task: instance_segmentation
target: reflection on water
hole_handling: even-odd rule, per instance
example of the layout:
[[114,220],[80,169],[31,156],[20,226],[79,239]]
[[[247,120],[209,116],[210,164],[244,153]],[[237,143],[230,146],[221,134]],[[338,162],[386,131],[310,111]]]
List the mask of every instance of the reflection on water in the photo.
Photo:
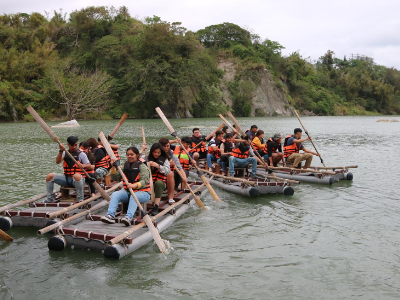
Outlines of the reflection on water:
[[[104,260],[103,254],[69,248],[62,252],[48,252],[47,245],[48,235],[37,237],[35,229],[14,228],[8,233],[15,238],[11,244],[0,241],[1,268],[0,285],[0,299],[53,299],[61,295],[66,299],[91,299],[95,294],[98,299],[120,298],[151,299],[319,299],[355,298],[368,299],[398,299],[400,295],[399,257],[398,253],[400,236],[398,183],[399,165],[395,158],[400,145],[398,137],[400,123],[376,123],[377,117],[303,117],[304,122],[327,165],[360,165],[354,172],[354,182],[341,182],[331,186],[303,184],[296,186],[294,196],[273,195],[250,199],[217,190],[224,203],[217,203],[208,195],[203,200],[210,209],[204,212],[196,208],[192,209],[161,235],[170,241],[174,249],[168,256],[159,255],[155,243],[148,244],[135,253],[117,261]],[[59,148],[36,123],[32,123],[0,124],[0,172],[0,205],[22,200],[45,191],[44,178],[48,172],[62,172],[62,167],[54,163]],[[148,145],[170,134],[160,119],[150,120],[127,120],[115,136],[115,140],[124,150],[130,145],[141,146],[140,126],[144,126]],[[278,132],[285,136],[299,126],[297,118],[283,118],[238,119],[244,129],[255,123],[270,136]],[[114,128],[116,121],[81,121],[81,127],[72,129],[61,128],[53,129],[62,141],[72,134],[84,139],[97,136],[99,130],[107,134]],[[222,123],[220,119],[181,119],[170,121],[180,136],[191,134],[192,127],[200,127],[203,134],[207,134]],[[307,148],[312,149],[312,145],[305,143]],[[316,158],[313,164],[320,165]]]

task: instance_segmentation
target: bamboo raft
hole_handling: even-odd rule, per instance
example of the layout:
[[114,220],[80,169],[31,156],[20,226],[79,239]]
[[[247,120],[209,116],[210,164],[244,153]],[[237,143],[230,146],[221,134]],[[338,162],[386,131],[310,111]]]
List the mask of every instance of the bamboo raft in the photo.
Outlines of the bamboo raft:
[[[0,229],[6,231],[14,227],[29,227],[42,228],[50,225],[60,220],[68,218],[96,205],[105,199],[99,194],[91,198],[89,190],[85,190],[84,202],[77,203],[76,194],[72,188],[62,188],[55,193],[61,192],[60,196],[56,197],[56,202],[52,203],[41,202],[46,199],[47,194],[43,193],[26,200],[0,207]],[[115,183],[115,182],[105,187],[107,193],[111,193],[122,187],[122,183]],[[79,223],[85,218],[81,218],[74,220],[74,223]],[[28,208],[24,207],[28,204]]]
[[[132,226],[127,227],[120,222],[122,215],[122,211],[116,216],[116,224],[106,224],[100,221],[101,217],[105,215],[107,206],[105,206],[103,211],[92,214],[88,214],[87,218],[80,222],[73,223],[55,228],[55,235],[48,241],[48,249],[55,251],[62,251],[68,246],[76,248],[89,249],[103,252],[106,258],[115,259],[119,259],[133,252],[153,240],[152,236],[141,216],[135,216],[132,222]],[[196,203],[192,195],[186,190],[180,190],[174,197],[175,203],[169,206],[167,197],[162,197],[159,208],[159,214],[150,218],[160,233],[169,227],[173,222],[187,211],[192,206]],[[189,182],[189,184],[196,194],[205,195],[207,190],[203,182]],[[37,233],[42,234],[49,230],[44,228]],[[151,212],[152,205],[150,202],[147,208]],[[58,224],[54,224],[48,227],[52,229]]]
[[[290,168],[291,167],[275,167],[271,168],[276,175],[276,176],[287,179],[296,180],[302,182],[323,184],[327,184],[332,185],[332,184],[341,180],[346,180],[350,181],[353,180],[353,174],[348,170],[351,168],[357,168],[357,166],[345,166],[343,167],[310,167],[306,170]],[[266,170],[260,167],[256,173],[260,175],[267,174]]]

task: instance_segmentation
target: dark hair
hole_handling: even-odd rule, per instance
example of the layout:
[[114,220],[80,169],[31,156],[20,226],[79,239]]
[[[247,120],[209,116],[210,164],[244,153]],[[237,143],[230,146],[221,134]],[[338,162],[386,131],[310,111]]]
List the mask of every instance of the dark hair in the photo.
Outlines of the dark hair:
[[89,146],[88,142],[84,141],[82,141],[79,145],[79,147],[83,147],[84,149],[88,149],[89,147]]
[[149,161],[154,161],[156,160],[153,155],[153,152],[158,149],[160,149],[161,153],[161,156],[163,156],[167,158],[169,158],[167,154],[164,150],[162,144],[157,142],[152,145],[152,146],[149,153],[148,158]]
[[263,130],[259,130],[256,132],[256,136],[261,136],[259,135],[264,134],[264,131]]
[[217,131],[216,131],[215,135],[216,137],[220,135],[223,135],[225,133],[223,131],[219,130]]
[[93,149],[97,147],[98,145],[98,143],[95,138],[89,138],[87,141],[87,142],[92,149],[93,147]]
[[159,141],[159,143],[163,146],[167,145],[167,144],[171,142],[166,138],[161,138]]
[[135,147],[134,146],[130,146],[126,151],[126,154],[129,150],[133,151],[137,156],[139,154],[139,150]]
[[251,138],[247,135],[241,138],[244,140],[245,140],[249,141],[250,139]]
[[181,138],[181,141],[185,143],[191,144],[192,143],[192,139],[190,138],[191,137],[185,136]]
[[252,124],[251,129],[256,128],[258,129],[258,126],[257,125],[253,125]]
[[225,139],[232,138],[233,136],[233,134],[232,133],[228,133],[225,135]]
[[295,128],[294,130],[294,134],[299,133],[297,132],[302,132],[302,129],[300,128]]
[[197,128],[193,128],[192,133],[195,133],[193,132],[198,130],[199,131],[201,129]]
[[228,128],[228,126],[224,126],[222,129],[222,130],[225,134]]

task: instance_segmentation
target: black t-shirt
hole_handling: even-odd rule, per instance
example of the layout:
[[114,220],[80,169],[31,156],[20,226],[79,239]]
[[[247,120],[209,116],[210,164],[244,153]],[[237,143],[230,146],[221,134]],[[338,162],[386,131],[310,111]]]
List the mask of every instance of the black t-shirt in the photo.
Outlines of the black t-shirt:
[[96,148],[94,152],[94,155],[96,159],[96,163],[100,162],[106,155],[105,150],[104,148]]
[[[267,143],[267,153],[269,157],[271,157],[273,152],[275,152],[277,150],[276,149],[280,152],[282,152],[281,144],[278,144],[274,141],[268,140]],[[273,147],[275,150],[275,151],[273,151]]]

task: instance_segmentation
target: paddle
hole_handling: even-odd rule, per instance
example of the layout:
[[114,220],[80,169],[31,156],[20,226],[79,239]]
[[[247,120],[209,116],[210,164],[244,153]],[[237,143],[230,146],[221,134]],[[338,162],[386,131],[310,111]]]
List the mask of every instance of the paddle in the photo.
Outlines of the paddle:
[[0,228],[0,238],[4,240],[9,242],[13,241],[13,238],[6,233],[2,230]]
[[[135,201],[141,212],[142,219],[145,221],[148,228],[161,253],[165,253],[166,247],[158,231],[154,226],[147,212],[143,210],[143,208],[136,195],[130,187],[129,191]],[[112,160],[116,161],[116,158],[106,138],[102,132],[99,133],[99,138],[100,138],[107,152]],[[128,185],[129,183],[120,165],[118,165],[117,168],[124,182]],[[151,177],[150,180],[152,180]]]
[[[204,173],[201,172],[196,163],[191,157],[185,148],[180,140],[181,139],[178,139],[180,146],[185,152],[189,158],[189,159],[194,165],[199,175],[199,176],[205,184],[210,193],[214,200],[218,202],[222,201],[220,199],[210,184],[207,180],[204,174]],[[159,107],[157,107],[156,110],[160,117],[163,121],[166,126],[169,130],[172,136],[177,137],[178,137],[176,132],[172,126]]]
[[[153,183],[152,177],[152,173],[151,168],[149,164],[149,162],[146,163],[146,164],[148,168],[150,175],[150,182],[151,196],[151,200],[154,204],[155,195]],[[141,127],[142,136],[143,144],[146,145],[145,135],[144,133],[144,129],[145,128]],[[146,146],[145,153],[146,158],[148,155],[147,151],[147,147]]]
[[120,127],[126,119],[128,116],[127,112],[126,114],[125,112],[124,114],[121,118],[117,125],[115,127],[111,134],[110,134],[108,139],[111,140],[114,136]]
[[[61,145],[61,143],[56,135],[32,107],[33,106],[28,106],[27,109],[28,111],[34,118],[39,124],[49,135],[52,139],[60,145]],[[93,184],[97,191],[102,195],[104,199],[110,201],[110,197],[109,196],[101,187],[95,180],[94,178],[90,177],[86,171],[82,167],[81,169],[85,175],[88,181],[92,181],[93,179]],[[75,159],[69,152],[66,148],[65,153],[69,156],[76,165],[78,165],[77,161]]]
[[[295,114],[297,117],[300,123],[308,137],[309,137],[308,131],[307,131],[300,118],[300,117],[295,109],[294,110]],[[317,149],[312,139],[310,139],[310,141],[312,144],[316,152],[320,158],[321,163],[326,167],[325,163],[324,163],[322,158]]]
[[236,181],[244,183],[250,185],[254,186],[257,183],[253,181],[249,181],[247,180],[242,178],[232,177],[228,177],[220,174],[216,174],[210,171],[204,169],[200,169],[201,171],[214,176],[217,177],[225,179],[232,181]]

